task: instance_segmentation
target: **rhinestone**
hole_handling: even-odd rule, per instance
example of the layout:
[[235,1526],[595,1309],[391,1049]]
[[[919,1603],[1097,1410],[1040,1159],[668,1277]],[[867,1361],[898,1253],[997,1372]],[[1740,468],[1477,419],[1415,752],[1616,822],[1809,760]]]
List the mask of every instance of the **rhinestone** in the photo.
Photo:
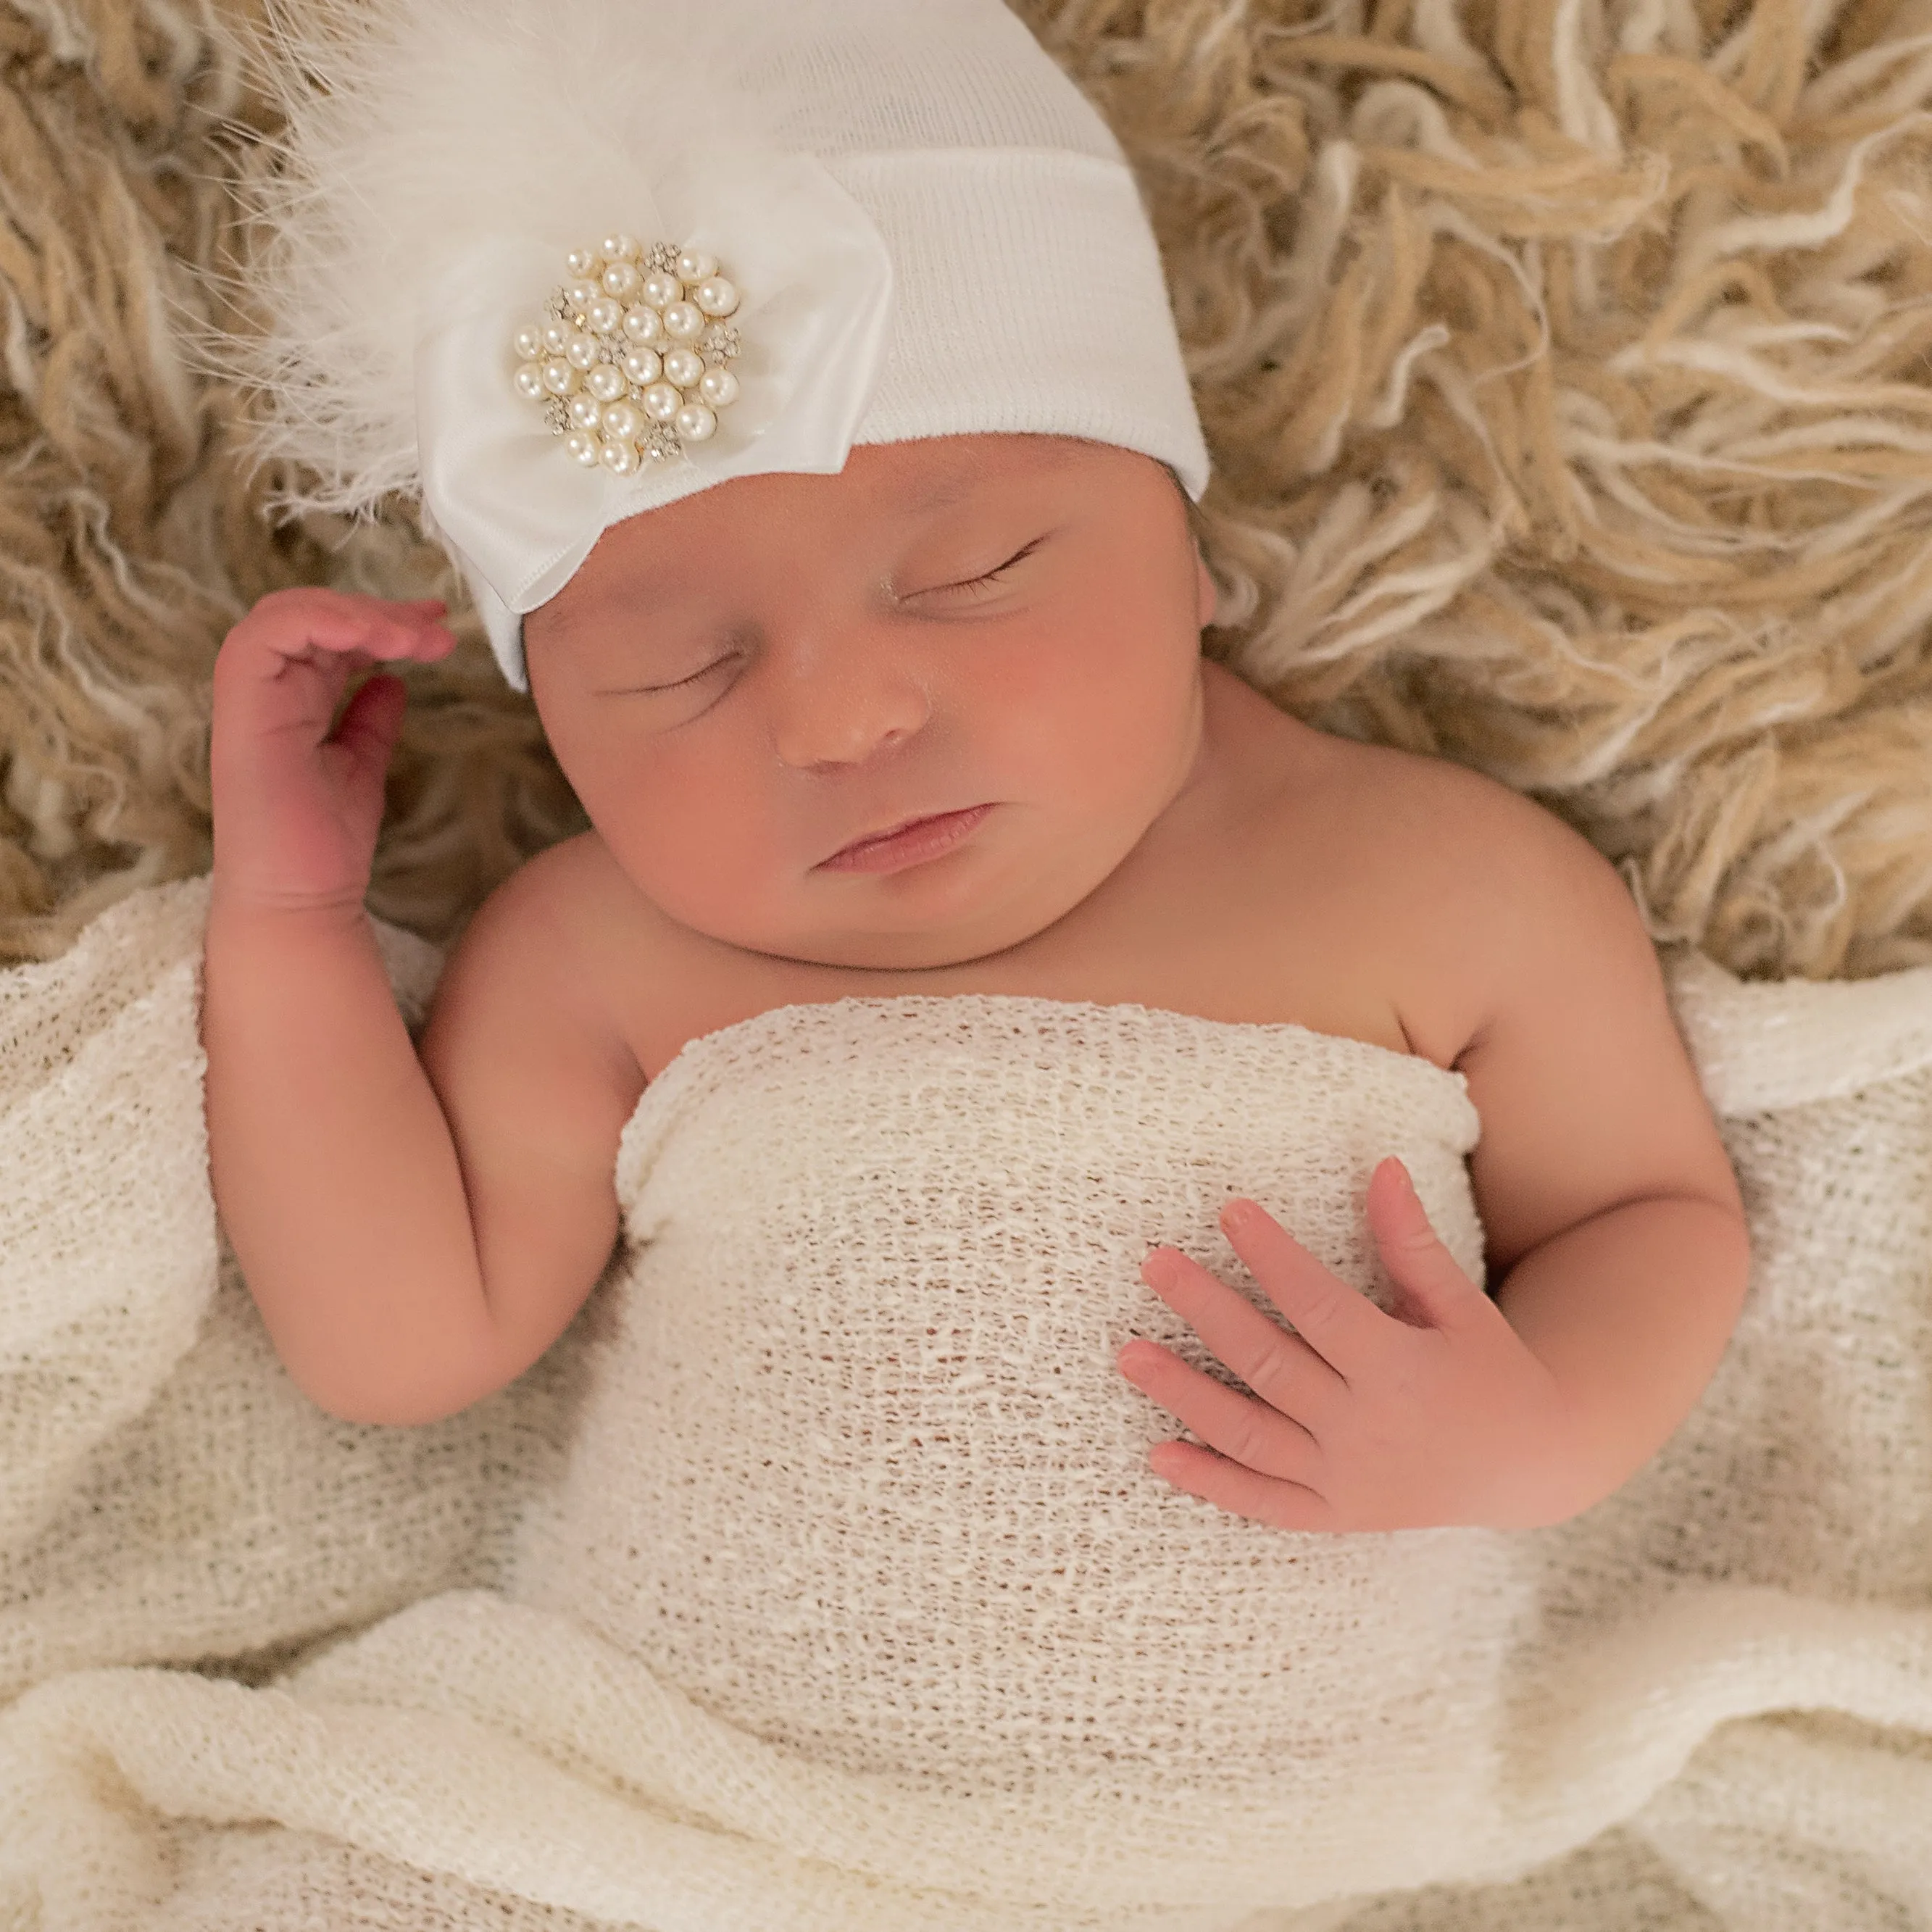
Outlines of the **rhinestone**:
[[627,476],[640,464],[686,456],[687,445],[706,441],[718,430],[717,413],[740,394],[738,379],[724,365],[740,352],[738,332],[718,319],[738,309],[740,294],[709,253],[662,241],[645,245],[621,231],[604,237],[600,250],[573,250],[566,259],[570,280],[552,290],[542,306],[544,321],[514,331],[514,387],[542,408],[546,425],[579,464]]

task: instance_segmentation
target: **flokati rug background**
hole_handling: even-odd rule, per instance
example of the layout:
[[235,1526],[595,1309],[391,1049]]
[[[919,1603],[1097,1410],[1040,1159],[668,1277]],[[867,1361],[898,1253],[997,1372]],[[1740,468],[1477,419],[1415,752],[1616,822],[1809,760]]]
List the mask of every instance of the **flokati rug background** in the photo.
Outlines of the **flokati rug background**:
[[[1693,0],[1017,0],[1018,12],[1109,118],[1136,164],[1154,219],[1217,472],[1199,520],[1224,602],[1209,649],[1310,722],[1457,758],[1534,794],[1623,864],[1658,939],[1691,940],[1739,974],[1861,976],[1932,958],[1932,6],[1922,1]],[[56,956],[88,918],[128,891],[208,867],[208,676],[225,630],[266,590],[308,580],[452,598],[465,643],[447,663],[414,667],[371,909],[440,944],[523,857],[586,824],[547,752],[532,706],[501,684],[454,578],[402,512],[374,524],[266,527],[259,509],[278,479],[238,461],[240,397],[194,373],[191,330],[246,323],[187,267],[247,281],[235,191],[268,114],[209,30],[212,0],[14,0],[0,8],[0,962]]]
[[[1257,0],[1014,0],[1120,134],[1154,214],[1217,473],[1198,521],[1223,602],[1209,650],[1310,722],[1463,760],[1538,796],[1620,862],[1659,942],[1684,941],[1745,978],[1868,980],[1932,962],[1932,5],[1463,4],[1312,7]],[[531,1377],[434,1430],[386,1432],[332,1423],[292,1394],[201,1212],[190,968],[208,840],[207,680],[225,630],[266,590],[308,580],[452,600],[465,644],[450,662],[416,667],[370,900],[406,1011],[472,909],[528,854],[584,826],[527,700],[504,687],[454,578],[409,518],[272,528],[260,511],[279,479],[237,460],[247,400],[196,370],[194,334],[246,324],[246,246],[235,212],[268,118],[215,34],[214,0],[0,0],[0,956],[20,1033],[0,1078],[0,1370],[15,1378],[0,1450],[0,1709],[34,1684],[112,1661],[196,1666],[237,1694],[298,1656],[376,1685],[382,1652],[326,1644],[433,1593],[488,1589],[521,1495],[556,1466],[596,1304]],[[1642,1810],[1511,1884],[1342,1904],[1294,1932],[1724,1927],[1731,1932],[1931,1924],[1932,1721],[1906,1699],[1931,1686],[1932,1415],[1925,1174],[1932,1169],[1932,986],[1917,974],[1862,988],[1737,988],[1680,952],[1673,988],[1777,1273],[1762,1276],[1706,1422],[1562,1545],[1640,1552],[1652,1578],[1784,1588],[1794,1551],[1815,1598],[1790,1626],[1792,1710],[1759,1717],[1748,1671],[1688,1675],[1670,1708],[1628,1708],[1623,1745],[1652,1767],[1711,1735]],[[296,1924],[316,1894],[356,1896],[370,1925],[470,1922],[476,1894],[373,1850],[181,1822],[166,1847],[194,1893],[171,1924]],[[102,1144],[166,1152],[38,1222],[21,1176],[80,1107],[104,1108]],[[13,1290],[95,1241],[94,1301],[64,1315]],[[154,949],[152,985],[74,940],[117,906]],[[113,1811],[150,1732],[136,1729],[118,1760],[76,1763],[74,1790]],[[72,1874],[64,1932],[136,1870]],[[568,1911],[504,1894],[496,1924],[574,1927]],[[1771,1039],[1828,1042],[1816,1064],[1772,1064]],[[1575,1692],[1610,1710],[1630,1654]],[[1587,1561],[1551,1628],[1594,1606]],[[1835,1271],[1856,1253],[1868,1287],[1851,1303]],[[1751,1666],[1776,1677],[1776,1634]]]

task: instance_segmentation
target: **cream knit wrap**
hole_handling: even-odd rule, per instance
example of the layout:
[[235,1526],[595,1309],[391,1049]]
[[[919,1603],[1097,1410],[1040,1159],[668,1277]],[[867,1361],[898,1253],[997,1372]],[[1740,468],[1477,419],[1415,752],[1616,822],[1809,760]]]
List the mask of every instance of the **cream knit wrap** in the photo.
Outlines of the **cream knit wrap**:
[[[1130,1334],[1196,1347],[1132,1265],[1155,1236],[1246,1282],[1214,1224],[1227,1190],[1250,1190],[1372,1296],[1359,1195],[1375,1157],[1398,1150],[1462,1262],[1481,1256],[1461,1157],[1479,1123],[1456,1077],[1358,1043],[1152,1012],[1023,1000],[854,1001],[773,1011],[691,1044],[640,1100],[618,1155],[623,1241],[584,1317],[530,1376],[445,1424],[406,1432],[331,1424],[290,1387],[217,1234],[200,1126],[196,980],[206,880],[124,900],[60,960],[0,979],[0,1919],[61,1932],[244,1932],[321,1923],[380,1932],[1608,1932],[1714,1923],[1738,1932],[1882,1932],[1923,1906],[1932,1793],[1932,970],[1848,986],[1742,986],[1694,954],[1670,962],[1671,996],[1742,1179],[1754,1250],[1753,1288],[1725,1361],[1653,1463],[1593,1510],[1545,1532],[1448,1529],[1336,1538],[1271,1532],[1170,1489],[1142,1461],[1170,1421],[1111,1367]],[[418,1024],[438,968],[434,949],[379,924],[404,1016]]]

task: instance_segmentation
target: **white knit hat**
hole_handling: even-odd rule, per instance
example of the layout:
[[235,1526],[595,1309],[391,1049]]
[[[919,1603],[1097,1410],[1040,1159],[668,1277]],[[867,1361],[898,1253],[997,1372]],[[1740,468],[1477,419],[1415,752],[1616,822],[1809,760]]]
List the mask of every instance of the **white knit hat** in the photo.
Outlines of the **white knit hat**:
[[526,692],[520,618],[562,588],[608,526],[730,478],[770,472],[839,472],[852,446],[978,432],[1055,434],[1118,445],[1167,463],[1197,502],[1210,475],[1156,248],[1132,174],[1106,122],[998,0],[269,0],[279,52],[269,80],[287,117],[253,274],[267,333],[241,355],[270,406],[256,446],[296,460],[322,479],[277,497],[278,506],[363,512],[398,489],[421,495],[424,526],[462,568],[508,682]]

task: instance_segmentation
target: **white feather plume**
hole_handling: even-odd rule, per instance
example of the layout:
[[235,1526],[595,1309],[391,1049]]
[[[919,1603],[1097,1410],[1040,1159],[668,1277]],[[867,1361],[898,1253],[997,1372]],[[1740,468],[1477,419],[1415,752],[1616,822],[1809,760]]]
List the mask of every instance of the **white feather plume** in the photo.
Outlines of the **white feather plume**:
[[[622,228],[650,244],[636,213],[665,172],[722,144],[739,155],[771,151],[772,104],[732,78],[745,62],[757,13],[719,0],[266,0],[267,36],[244,51],[286,121],[244,197],[251,236],[249,302],[265,326],[260,338],[222,344],[225,370],[260,390],[265,410],[249,436],[258,458],[291,458],[309,477],[270,498],[271,508],[368,514],[392,492],[420,495],[412,358],[418,298],[478,232],[509,230],[556,238],[558,283],[567,279],[563,254]],[[782,0],[792,29],[810,0]]]

